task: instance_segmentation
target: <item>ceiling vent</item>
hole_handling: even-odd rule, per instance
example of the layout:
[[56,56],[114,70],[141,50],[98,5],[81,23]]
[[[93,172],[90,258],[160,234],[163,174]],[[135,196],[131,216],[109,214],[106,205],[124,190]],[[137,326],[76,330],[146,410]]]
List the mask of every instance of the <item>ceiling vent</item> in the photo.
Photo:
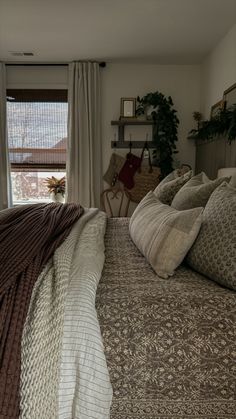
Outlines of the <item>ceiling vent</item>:
[[14,51],[10,51],[10,54],[13,56],[18,56],[16,57],[25,56],[34,56],[34,53],[30,52],[24,52]]

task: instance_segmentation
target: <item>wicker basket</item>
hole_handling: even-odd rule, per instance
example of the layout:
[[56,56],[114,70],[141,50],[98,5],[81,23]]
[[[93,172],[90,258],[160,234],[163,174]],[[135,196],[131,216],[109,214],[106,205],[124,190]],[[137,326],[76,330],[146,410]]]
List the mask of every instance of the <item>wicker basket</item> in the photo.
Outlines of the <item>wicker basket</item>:
[[134,179],[135,185],[129,192],[131,196],[131,200],[134,202],[139,203],[142,199],[150,190],[154,190],[159,183],[160,182],[160,178],[161,172],[159,167],[155,167],[145,166],[142,165],[141,170],[139,171],[134,175]]

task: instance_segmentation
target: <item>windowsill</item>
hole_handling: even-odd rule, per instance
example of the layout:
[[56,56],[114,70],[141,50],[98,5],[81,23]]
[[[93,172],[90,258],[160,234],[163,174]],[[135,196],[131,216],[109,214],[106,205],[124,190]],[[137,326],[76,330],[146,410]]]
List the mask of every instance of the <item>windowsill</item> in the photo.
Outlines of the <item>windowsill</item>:
[[14,201],[13,204],[14,208],[15,206],[24,205],[28,205],[40,203],[52,203],[53,201],[49,198],[45,198],[45,199],[25,200]]

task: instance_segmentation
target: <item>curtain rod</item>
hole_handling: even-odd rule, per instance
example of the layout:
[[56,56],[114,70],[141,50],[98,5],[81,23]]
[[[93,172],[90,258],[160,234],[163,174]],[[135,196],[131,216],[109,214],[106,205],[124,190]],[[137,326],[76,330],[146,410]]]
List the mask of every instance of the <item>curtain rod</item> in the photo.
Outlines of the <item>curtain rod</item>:
[[[66,66],[70,65],[66,63],[62,64],[61,62],[61,64],[51,63],[53,64],[47,63],[49,64],[41,63],[7,63],[4,65],[9,66]],[[105,68],[106,66],[106,62],[100,62],[99,65],[100,67]]]

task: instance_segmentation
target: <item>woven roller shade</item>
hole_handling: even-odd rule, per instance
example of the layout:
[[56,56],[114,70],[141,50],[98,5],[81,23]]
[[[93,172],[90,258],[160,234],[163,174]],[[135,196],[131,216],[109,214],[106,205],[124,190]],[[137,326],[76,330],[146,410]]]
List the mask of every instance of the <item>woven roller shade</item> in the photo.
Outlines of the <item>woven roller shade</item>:
[[11,168],[22,169],[33,168],[31,169],[65,168],[66,161],[67,123],[68,106],[67,101],[67,91],[63,90],[7,90],[8,102],[7,106],[8,132],[8,139]]

